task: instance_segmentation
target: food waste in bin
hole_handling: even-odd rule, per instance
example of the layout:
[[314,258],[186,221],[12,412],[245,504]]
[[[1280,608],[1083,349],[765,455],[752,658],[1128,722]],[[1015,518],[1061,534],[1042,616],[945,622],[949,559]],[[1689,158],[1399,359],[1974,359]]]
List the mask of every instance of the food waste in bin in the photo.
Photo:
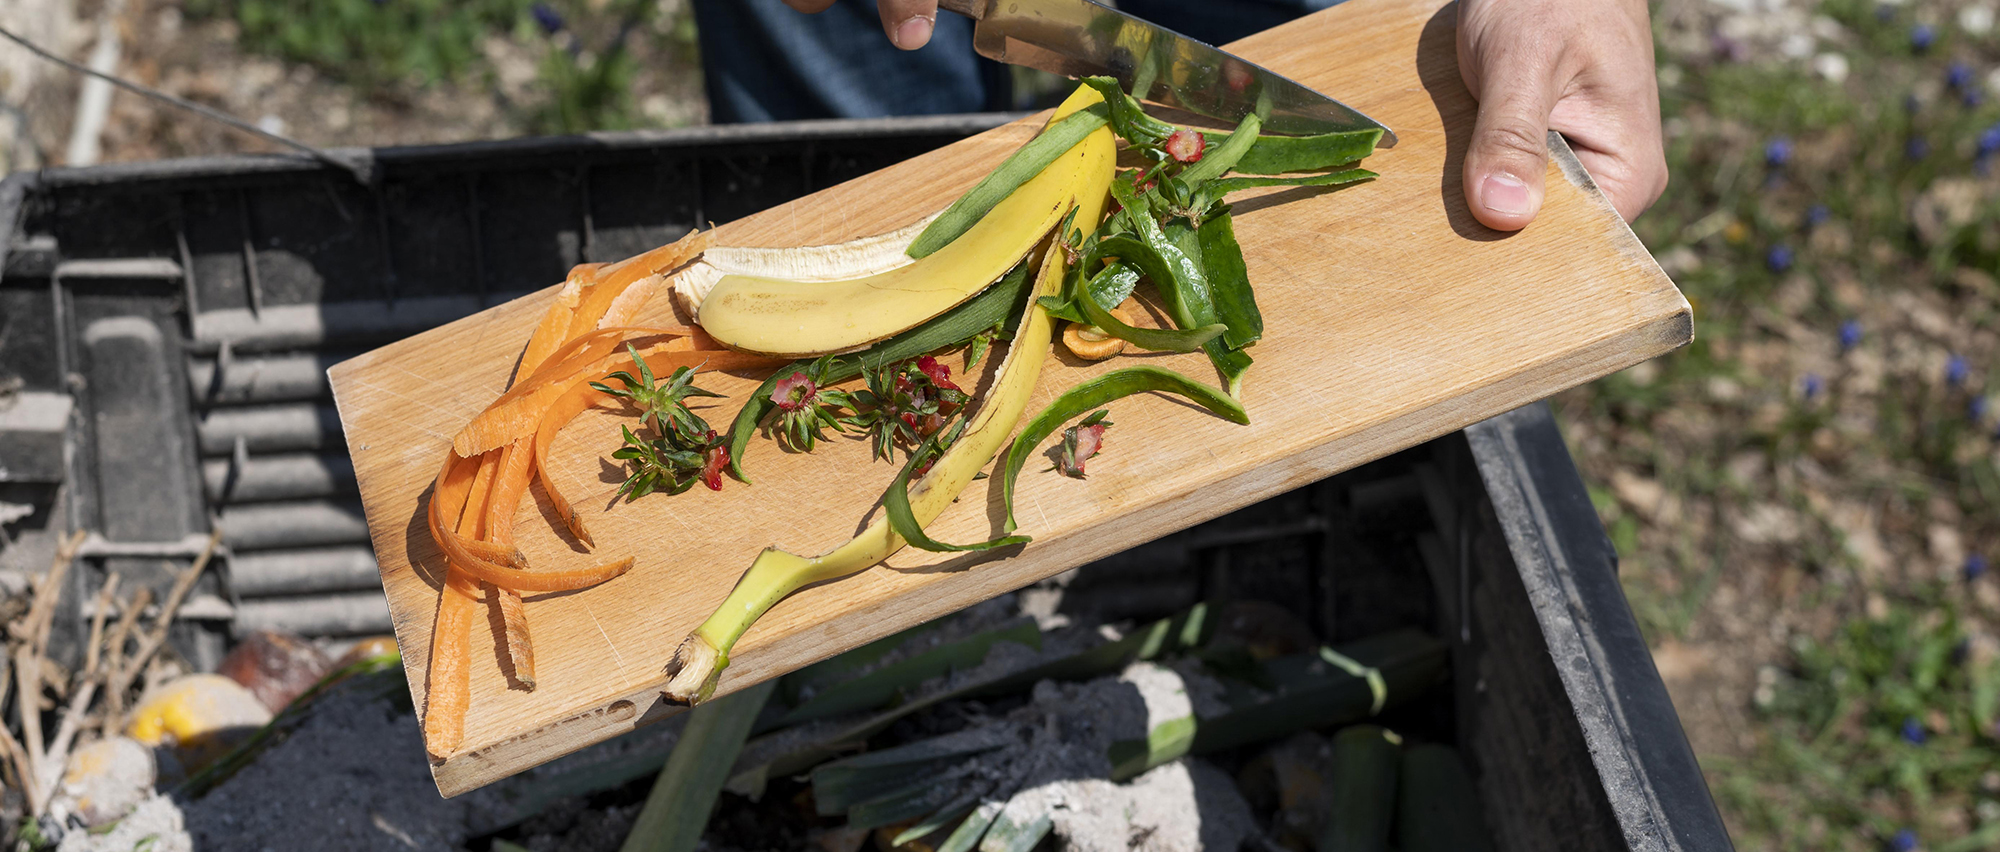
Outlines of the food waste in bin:
[[[697,704],[712,695],[734,644],[764,612],[802,586],[839,579],[877,564],[907,545],[940,553],[1029,546],[1009,509],[1005,535],[982,543],[948,545],[923,530],[991,461],[1007,495],[1042,442],[1063,429],[1057,467],[1076,479],[1103,445],[1107,405],[1135,393],[1173,393],[1238,424],[1250,419],[1238,398],[1264,326],[1229,219],[1228,192],[1266,186],[1340,186],[1374,176],[1352,165],[1376,146],[1381,130],[1299,137],[1264,136],[1254,113],[1228,134],[1209,135],[1152,118],[1110,78],[1088,78],[1053,114],[1044,130],[923,227],[831,246],[733,251],[712,246],[707,231],[617,264],[579,266],[546,307],[516,366],[512,385],[456,434],[427,499],[427,525],[446,565],[430,653],[425,724],[429,751],[442,759],[460,749],[468,704],[471,627],[483,602],[503,623],[502,665],[515,686],[535,688],[535,654],[522,593],[570,591],[612,581],[634,564],[616,541],[597,541],[546,470],[556,436],[568,422],[597,405],[635,415],[613,457],[628,471],[618,493],[629,500],[724,487],[724,472],[749,486],[744,460],[761,428],[792,452],[807,452],[830,431],[868,436],[877,458],[904,461],[880,501],[885,515],[846,544],[813,558],[766,548],[711,617],[689,635],[666,666],[668,699]],[[1100,361],[1123,351],[1205,352],[1219,377],[1216,387],[1159,366],[1133,365],[1071,387],[1016,434],[1060,319],[1069,323],[1061,339],[1071,355]],[[592,553],[593,565],[533,567],[514,545],[514,521],[536,481],[565,532]],[[756,371],[767,376],[724,433],[692,411],[690,401],[719,396],[698,386],[703,371]],[[970,370],[997,341],[1008,349],[983,396],[962,390],[938,355],[961,349]],[[694,325],[635,328],[632,319],[655,288],[669,288]],[[1165,310],[1163,326],[1131,325],[1107,305],[1136,318],[1140,292]],[[1120,170],[1116,134],[1132,167]]]

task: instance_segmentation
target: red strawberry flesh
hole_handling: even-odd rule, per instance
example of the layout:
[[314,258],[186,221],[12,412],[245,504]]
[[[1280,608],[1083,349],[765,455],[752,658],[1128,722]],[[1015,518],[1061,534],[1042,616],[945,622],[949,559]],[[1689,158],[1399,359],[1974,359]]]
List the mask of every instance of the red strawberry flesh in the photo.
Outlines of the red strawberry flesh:
[[1177,130],[1168,137],[1163,146],[1166,152],[1175,160],[1184,164],[1190,164],[1199,161],[1204,156],[1206,144],[1205,138],[1190,128],[1182,128]]

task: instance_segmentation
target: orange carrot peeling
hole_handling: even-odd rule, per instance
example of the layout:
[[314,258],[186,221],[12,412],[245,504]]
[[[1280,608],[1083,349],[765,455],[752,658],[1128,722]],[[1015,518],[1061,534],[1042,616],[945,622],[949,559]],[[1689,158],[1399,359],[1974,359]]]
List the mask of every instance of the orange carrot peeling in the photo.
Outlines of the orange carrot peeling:
[[[448,582],[442,592],[436,621],[433,632],[427,676],[424,727],[427,749],[434,757],[443,758],[458,750],[463,739],[465,715],[470,701],[470,667],[469,638],[477,602],[467,591],[460,589],[456,583]],[[448,568],[449,575],[458,573]]]
[[610,402],[612,397],[584,383],[572,387],[545,411],[537,427],[534,443],[533,459],[536,477],[540,480],[554,510],[573,536],[586,546],[594,548],[594,542],[571,504],[562,494],[547,471],[547,452],[556,434],[577,416],[597,404]]
[[[480,497],[477,477],[474,483],[475,501],[481,501],[478,523],[470,528],[462,521],[459,533],[482,537],[502,546],[512,546],[512,523],[521,495],[525,492],[530,469],[526,462],[531,449],[527,441],[515,441],[499,451],[497,460],[482,465],[481,475],[485,475],[488,465],[493,471],[490,490]],[[515,681],[532,690],[535,684],[533,652],[524,607],[518,592],[484,582],[483,588],[501,616],[505,639],[505,650],[513,667]],[[469,503],[467,510],[469,516],[475,507]]]
[[[444,504],[452,502],[452,489],[468,493],[477,468],[471,461],[449,453],[428,508],[428,522],[433,539],[438,543],[448,561],[472,574],[504,572],[503,564],[513,568],[526,568],[526,559],[511,548],[465,538],[445,521]],[[481,548],[507,551],[509,558],[497,561],[475,554]],[[490,568],[492,572],[483,572],[481,568]],[[460,500],[457,504],[462,507],[466,501]]]
[[[542,412],[573,386],[601,380],[615,372],[636,370],[636,365],[628,354],[614,353],[558,377],[555,364],[544,368],[528,381],[517,386],[476,417],[454,437],[454,449],[462,455],[485,452],[533,435]],[[731,350],[701,351],[692,349],[692,339],[679,338],[647,346],[640,354],[657,375],[665,375],[682,366],[720,370],[743,369],[779,365],[779,360]]]
[[525,495],[534,472],[534,442],[530,439],[522,439],[510,444],[503,450],[502,459],[487,508],[485,527],[489,540],[504,546],[512,546],[514,521],[521,501]]

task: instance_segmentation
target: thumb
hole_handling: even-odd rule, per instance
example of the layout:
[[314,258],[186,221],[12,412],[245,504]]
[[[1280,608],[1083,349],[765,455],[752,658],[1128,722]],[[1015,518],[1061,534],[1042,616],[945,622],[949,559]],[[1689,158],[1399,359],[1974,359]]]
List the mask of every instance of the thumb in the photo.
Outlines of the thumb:
[[1499,231],[1520,230],[1535,218],[1544,200],[1547,157],[1546,135],[1555,98],[1543,82],[1524,75],[1490,75],[1485,75],[1473,134],[1464,165],[1463,187],[1472,214],[1482,223]]
[[885,33],[896,47],[903,50],[916,50],[929,42],[933,32],[937,15],[937,0],[878,0],[878,10]]

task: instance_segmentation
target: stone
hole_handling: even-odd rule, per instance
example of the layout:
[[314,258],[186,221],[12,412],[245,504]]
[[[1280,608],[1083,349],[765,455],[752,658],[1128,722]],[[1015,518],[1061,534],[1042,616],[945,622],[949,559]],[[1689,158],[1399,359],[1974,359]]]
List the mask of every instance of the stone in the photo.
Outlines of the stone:
[[135,849],[150,852],[192,852],[194,845],[184,826],[182,813],[177,805],[165,795],[153,794],[140,803],[130,814],[102,833],[77,830],[66,832],[56,852],[130,852]]
[[96,828],[119,820],[152,795],[157,769],[151,749],[128,737],[118,736],[85,744],[72,752],[62,782],[61,794],[71,800],[72,806],[88,828]]
[[308,641],[296,635],[275,630],[261,629],[252,632],[224,657],[216,672],[243,686],[272,714],[281,711],[295,698],[321,679],[330,669],[329,659]]

